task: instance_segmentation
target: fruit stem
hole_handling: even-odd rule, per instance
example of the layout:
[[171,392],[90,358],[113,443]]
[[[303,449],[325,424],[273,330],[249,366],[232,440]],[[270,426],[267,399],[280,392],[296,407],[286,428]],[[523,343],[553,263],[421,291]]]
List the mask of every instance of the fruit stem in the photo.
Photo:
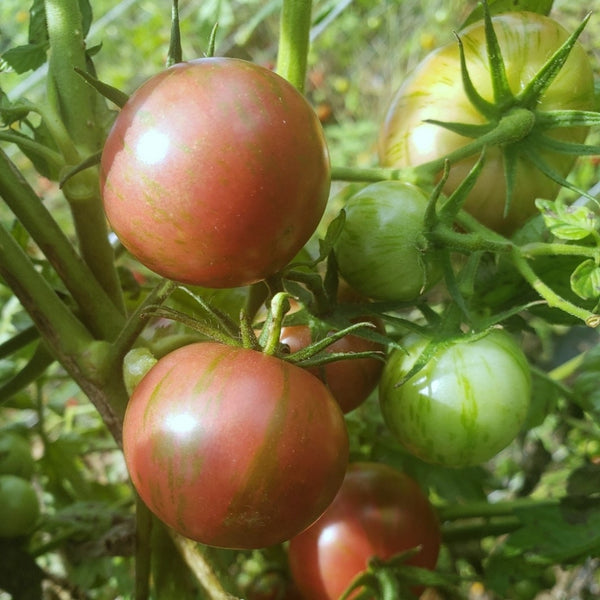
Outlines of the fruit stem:
[[280,20],[280,34],[276,72],[286,79],[303,94],[305,84],[311,20],[312,0],[284,0]]

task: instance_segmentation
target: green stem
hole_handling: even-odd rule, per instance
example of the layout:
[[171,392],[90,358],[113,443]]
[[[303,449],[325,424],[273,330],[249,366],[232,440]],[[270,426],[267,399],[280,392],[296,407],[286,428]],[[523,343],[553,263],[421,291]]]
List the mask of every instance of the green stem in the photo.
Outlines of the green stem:
[[96,122],[95,107],[96,93],[81,77],[74,69],[77,68],[87,72],[86,58],[81,15],[78,0],[45,0],[45,9],[50,46],[48,84],[48,97],[56,102],[55,111],[60,115],[71,138],[80,151],[80,155],[84,156],[98,150],[102,139],[100,124]]
[[375,167],[366,168],[337,166],[333,165],[331,171],[331,178],[335,181],[358,182],[375,182],[385,180],[398,180],[415,184],[431,184],[433,179],[429,175],[423,178],[416,172],[416,168],[397,168]]
[[276,70],[278,74],[285,78],[301,92],[303,92],[305,84],[311,22],[312,0],[284,0],[280,20],[280,35]]
[[153,517],[150,511],[136,493],[136,533],[135,556],[135,600],[147,600],[150,596],[151,552],[152,547],[151,540]]
[[23,305],[57,357],[71,361],[94,340],[87,330],[57,295],[48,282],[37,270],[25,252],[5,228],[0,225],[0,274]]
[[62,155],[46,146],[35,141],[29,137],[8,131],[0,131],[0,141],[13,143],[18,146],[21,150],[27,151],[41,158],[58,170],[64,165],[64,161]]
[[449,543],[470,540],[479,540],[484,537],[497,536],[509,533],[520,528],[522,524],[518,518],[514,517],[503,517],[495,519],[466,523],[454,523],[442,525],[442,538],[445,543]]
[[200,546],[189,539],[179,535],[171,531],[171,536],[175,545],[186,563],[198,581],[206,591],[210,600],[234,600],[235,597],[226,592],[223,588],[212,566],[204,555]]
[[[45,0],[45,5],[49,40],[50,44],[48,84],[48,95],[52,111],[61,117],[68,140],[56,127],[57,143],[65,154],[67,164],[78,165],[82,159],[99,151],[105,138],[101,126],[103,119],[98,113],[97,93],[75,70],[87,71],[87,60],[78,0]],[[63,191],[71,207],[82,257],[116,306],[124,313],[125,309],[120,285],[114,263],[114,252],[108,240],[108,230],[99,192],[97,169],[88,169],[75,175],[66,182]],[[66,150],[73,147],[76,152]]]
[[520,253],[520,249],[516,248],[511,254],[512,262],[523,277],[540,296],[547,302],[549,306],[557,308],[581,320],[590,327],[597,327],[600,323],[600,315],[595,314],[568,301],[560,296],[539,278],[526,260]]
[[0,150],[0,194],[14,214],[31,236],[49,261],[73,297],[81,312],[83,320],[94,334],[101,338],[112,339],[117,335],[123,322],[123,317],[99,284],[90,270],[77,254],[70,242],[34,191],[5,153]]
[[464,504],[452,504],[435,507],[441,522],[453,521],[461,519],[486,518],[505,516],[514,516],[514,511],[523,508],[549,506],[555,506],[560,503],[560,499],[544,499],[518,498],[520,499],[508,500],[492,503],[484,501],[476,502],[471,502]]
[[520,251],[523,256],[532,257],[553,255],[552,256],[560,255],[567,256],[581,256],[593,258],[597,258],[600,251],[598,247],[585,246],[572,244],[533,242],[520,246]]

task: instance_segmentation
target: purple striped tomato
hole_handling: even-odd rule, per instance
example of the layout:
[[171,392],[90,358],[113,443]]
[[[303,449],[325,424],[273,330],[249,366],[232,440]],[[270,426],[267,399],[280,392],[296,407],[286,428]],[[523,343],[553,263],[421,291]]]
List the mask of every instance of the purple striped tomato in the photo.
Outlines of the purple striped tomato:
[[425,493],[413,479],[385,464],[365,462],[351,464],[337,496],[319,520],[291,540],[289,547],[290,568],[295,581],[305,600],[337,600],[355,577],[366,569],[370,558],[376,557],[385,560],[396,554],[419,547],[419,551],[407,561],[410,565],[430,569],[435,568],[441,543],[441,536],[437,516]]
[[149,79],[130,98],[120,112],[106,140],[101,163],[101,189],[107,218],[122,243],[140,262],[161,275],[181,282],[215,288],[237,287],[261,280],[280,270],[298,253],[314,232],[326,207],[330,184],[329,156],[321,124],[303,95],[282,77],[263,67],[242,60],[230,58],[204,58],[175,65]]
[[275,357],[251,350],[212,342],[186,345],[161,358],[149,371],[134,390],[124,418],[123,439],[125,460],[133,483],[141,498],[160,519],[183,535],[208,545],[232,548],[259,548],[277,544],[294,536],[317,519],[333,499],[343,479],[348,457],[348,437],[342,412],[323,383],[307,371]]

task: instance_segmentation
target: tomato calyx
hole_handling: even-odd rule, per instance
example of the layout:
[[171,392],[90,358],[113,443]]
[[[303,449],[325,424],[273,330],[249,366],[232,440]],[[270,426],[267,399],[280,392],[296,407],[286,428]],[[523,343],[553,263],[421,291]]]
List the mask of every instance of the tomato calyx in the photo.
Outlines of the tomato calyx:
[[568,181],[540,156],[540,149],[551,149],[560,153],[575,155],[600,154],[600,146],[562,141],[545,134],[548,130],[570,127],[589,127],[600,123],[600,116],[597,112],[569,110],[553,111],[539,111],[537,107],[542,97],[563,67],[571,51],[590,18],[589,13],[578,27],[544,64],[519,93],[513,93],[509,86],[505,64],[494,28],[489,8],[485,1],[483,5],[486,43],[493,95],[493,100],[486,99],[479,93],[470,77],[460,34],[457,34],[463,86],[470,104],[488,121],[482,124],[459,123],[430,119],[425,121],[474,140],[444,157],[414,167],[417,179],[431,177],[442,170],[446,161],[453,164],[480,151],[486,147],[499,147],[503,155],[506,184],[505,218],[509,211],[513,193],[518,159],[523,156],[528,160],[548,178],[589,198],[589,194]]
[[366,594],[370,593],[381,600],[410,600],[418,598],[422,588],[447,585],[451,582],[449,577],[428,569],[411,565],[408,561],[418,555],[421,550],[419,546],[396,554],[385,560],[374,555],[368,562],[366,569],[355,577],[339,599],[346,600],[350,598],[354,592],[361,590]]

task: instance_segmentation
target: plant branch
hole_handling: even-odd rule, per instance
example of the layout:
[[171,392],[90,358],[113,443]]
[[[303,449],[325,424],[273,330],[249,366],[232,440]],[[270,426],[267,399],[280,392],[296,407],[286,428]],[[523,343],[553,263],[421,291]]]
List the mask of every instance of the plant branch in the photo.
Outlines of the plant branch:
[[304,89],[306,76],[311,20],[312,0],[284,0],[280,20],[280,35],[276,70],[278,74],[285,78],[302,93]]
[[94,335],[104,339],[111,339],[116,336],[123,322],[123,316],[111,301],[90,270],[78,255],[68,239],[35,192],[6,155],[0,149],[0,195],[45,255],[73,297],[81,312],[82,318]]

